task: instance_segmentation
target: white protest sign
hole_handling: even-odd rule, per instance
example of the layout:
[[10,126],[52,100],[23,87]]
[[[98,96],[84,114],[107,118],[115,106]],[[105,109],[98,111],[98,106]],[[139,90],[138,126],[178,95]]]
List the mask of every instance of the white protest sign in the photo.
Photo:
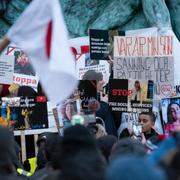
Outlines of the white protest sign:
[[180,85],[180,70],[179,72],[180,66],[180,43],[176,36],[172,30],[172,29],[163,28],[159,29],[155,27],[151,28],[142,29],[138,30],[126,31],[126,35],[129,36],[129,35],[134,36],[154,36],[161,35],[165,36],[166,35],[173,36],[173,51],[174,67],[174,85]]
[[14,57],[12,56],[11,56],[4,55],[0,56],[0,84],[12,84],[13,82],[14,65]]
[[98,72],[101,72],[103,75],[103,79],[105,82],[106,84],[109,80],[109,76],[110,76],[109,70],[110,66],[109,68],[109,63],[107,61],[95,60],[91,60],[90,58],[90,54],[84,54],[80,55],[76,55],[80,58],[77,58],[76,62],[76,66],[77,76],[79,80],[81,80],[84,74],[89,70],[94,70]]
[[151,29],[146,29],[131,31],[126,31],[126,37],[122,37],[118,36],[114,37],[114,77],[120,79],[129,79],[129,78],[133,79],[152,80],[156,83],[156,87],[155,92],[161,97],[170,97],[174,90],[174,63],[173,59],[174,41],[174,36],[168,33],[159,35],[158,28],[149,28]]
[[34,71],[30,63],[29,59],[25,53],[19,48],[15,46],[10,46],[12,45],[8,46],[6,52],[5,50],[5,54],[9,56],[13,56],[14,60],[14,67],[13,82],[16,84],[28,86],[30,86],[34,88],[36,88],[38,84],[39,79],[35,72]]

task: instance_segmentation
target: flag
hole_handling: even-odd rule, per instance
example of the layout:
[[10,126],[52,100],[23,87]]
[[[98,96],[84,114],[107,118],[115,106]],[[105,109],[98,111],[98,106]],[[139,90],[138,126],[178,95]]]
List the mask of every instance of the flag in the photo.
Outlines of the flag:
[[62,101],[69,96],[77,84],[75,69],[75,62],[68,43],[68,37],[66,28],[62,14],[60,5],[58,0],[33,0],[13,26],[9,30],[6,35],[9,40],[14,43],[25,51],[29,57],[33,66],[39,77],[43,88],[46,94],[50,100],[54,103],[58,103]]

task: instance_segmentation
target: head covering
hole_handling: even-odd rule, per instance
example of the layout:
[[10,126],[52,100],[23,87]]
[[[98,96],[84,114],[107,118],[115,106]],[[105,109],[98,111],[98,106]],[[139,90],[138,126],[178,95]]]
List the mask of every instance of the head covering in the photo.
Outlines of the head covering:
[[166,180],[165,175],[163,171],[145,158],[136,156],[123,156],[125,157],[120,157],[113,161],[108,170],[107,171],[106,180],[132,180],[136,179],[141,180]]

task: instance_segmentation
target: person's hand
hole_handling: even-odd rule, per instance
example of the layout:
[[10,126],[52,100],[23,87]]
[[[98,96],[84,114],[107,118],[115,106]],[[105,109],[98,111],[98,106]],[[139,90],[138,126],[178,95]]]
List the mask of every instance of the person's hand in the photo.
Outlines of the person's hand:
[[108,103],[108,95],[103,93],[104,92],[100,92],[100,100],[104,102]]
[[142,144],[146,144],[146,140],[147,141],[145,137],[144,133],[141,133],[141,142]]
[[113,65],[113,60],[111,56],[109,54],[108,56],[109,60],[106,61],[111,65]]

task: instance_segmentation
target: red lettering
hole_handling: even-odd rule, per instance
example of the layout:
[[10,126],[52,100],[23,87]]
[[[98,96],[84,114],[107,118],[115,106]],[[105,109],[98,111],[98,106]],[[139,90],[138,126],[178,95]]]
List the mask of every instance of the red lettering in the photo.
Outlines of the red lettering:
[[[130,49],[131,51],[132,41],[132,37],[126,37],[126,55],[128,52],[128,56],[131,56]],[[137,38],[136,37],[136,39],[137,39]]]
[[[119,38],[121,39],[117,39],[116,44],[117,42],[117,47],[119,55],[121,56],[122,55],[127,55],[126,47],[125,43],[124,38]],[[123,53],[124,53],[125,54],[123,54]]]
[[26,82],[26,78],[21,78],[21,84]]
[[112,95],[115,96],[128,96],[132,95],[132,90],[120,89],[113,89],[112,91]]
[[32,84],[36,84],[37,83],[35,79],[33,79],[32,82]]
[[20,77],[16,77],[16,81],[19,82],[20,82]]
[[116,89],[113,89],[112,91],[112,95],[115,96],[117,95]]
[[140,55],[143,56],[144,56],[144,47],[143,47],[146,43],[146,38],[144,37],[139,37],[139,41]]
[[27,86],[29,84],[31,84],[31,79],[27,79],[27,84],[26,82]]

